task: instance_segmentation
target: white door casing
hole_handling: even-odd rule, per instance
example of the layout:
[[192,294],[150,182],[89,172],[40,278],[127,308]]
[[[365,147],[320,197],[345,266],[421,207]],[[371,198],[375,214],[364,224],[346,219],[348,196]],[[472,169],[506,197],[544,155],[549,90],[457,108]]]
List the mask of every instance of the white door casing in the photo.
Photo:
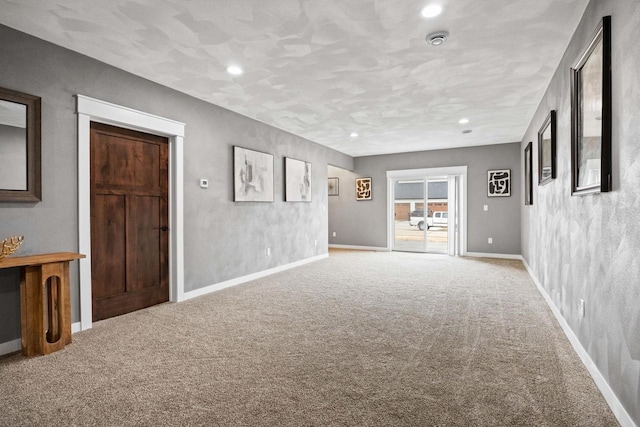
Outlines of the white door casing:
[[87,256],[80,260],[80,305],[81,331],[92,327],[91,247],[90,178],[90,122],[96,122],[167,137],[169,141],[169,260],[169,297],[171,302],[178,302],[184,299],[183,206],[183,146],[185,130],[185,124],[172,120],[103,101],[78,94],[77,99],[78,129],[78,195],[79,199],[78,212],[79,252]]

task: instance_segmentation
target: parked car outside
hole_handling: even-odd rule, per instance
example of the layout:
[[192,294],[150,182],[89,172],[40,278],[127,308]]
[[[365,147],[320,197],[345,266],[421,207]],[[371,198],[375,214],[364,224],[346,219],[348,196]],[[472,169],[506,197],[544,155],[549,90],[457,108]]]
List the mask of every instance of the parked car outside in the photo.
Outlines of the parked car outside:
[[[448,212],[444,212],[438,211],[432,213],[429,209],[428,215],[429,215],[426,219],[426,225],[427,229],[434,226],[441,227],[448,227]],[[417,226],[419,230],[424,230],[425,225],[424,210],[416,210],[412,212],[411,211],[409,223],[412,226]]]

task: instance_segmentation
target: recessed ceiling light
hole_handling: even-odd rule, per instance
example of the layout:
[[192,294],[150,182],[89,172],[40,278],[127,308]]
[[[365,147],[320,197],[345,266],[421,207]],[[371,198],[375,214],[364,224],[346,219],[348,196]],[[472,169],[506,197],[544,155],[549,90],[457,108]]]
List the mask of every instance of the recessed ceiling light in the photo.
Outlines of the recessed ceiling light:
[[355,132],[353,132],[349,135],[353,138],[355,138],[359,136],[359,134]]
[[239,67],[234,65],[230,65],[232,66],[227,67],[227,71],[229,74],[236,75],[241,75],[243,72],[242,68]]
[[426,18],[431,18],[440,15],[442,11],[442,7],[439,5],[435,4],[431,4],[424,7],[421,11],[422,16]]
[[436,47],[442,45],[448,40],[449,34],[447,31],[436,31],[438,32],[431,33],[427,35],[425,39],[429,45]]
[[462,118],[459,120],[459,124],[465,124],[469,123],[469,119],[467,118]]

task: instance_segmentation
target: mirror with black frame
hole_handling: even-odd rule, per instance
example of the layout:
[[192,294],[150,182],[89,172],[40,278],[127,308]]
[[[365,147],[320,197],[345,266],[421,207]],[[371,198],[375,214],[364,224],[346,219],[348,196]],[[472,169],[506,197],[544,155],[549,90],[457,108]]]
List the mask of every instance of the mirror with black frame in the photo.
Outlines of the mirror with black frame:
[[41,138],[40,134],[41,124],[41,98],[7,89],[0,88],[0,202],[36,202],[41,200],[41,163],[40,154]]

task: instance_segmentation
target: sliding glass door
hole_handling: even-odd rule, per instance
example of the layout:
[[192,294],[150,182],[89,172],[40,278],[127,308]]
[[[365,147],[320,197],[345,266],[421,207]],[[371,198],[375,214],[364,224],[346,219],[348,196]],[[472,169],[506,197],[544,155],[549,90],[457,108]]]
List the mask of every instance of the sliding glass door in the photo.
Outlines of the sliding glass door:
[[426,197],[428,209],[426,220],[426,250],[427,252],[442,253],[447,253],[448,249],[448,233],[449,211],[448,181],[445,176],[441,178],[431,178],[427,180],[427,190]]
[[425,218],[424,214],[425,200],[425,180],[395,180],[394,185],[394,244],[393,249],[398,251],[415,252],[424,252],[426,249]]
[[[453,255],[462,253],[461,244],[462,240],[459,235],[460,207],[462,203],[461,197],[464,175],[455,174],[439,175],[425,173],[421,176],[417,174],[412,176],[409,171],[388,171],[391,190],[391,200],[390,212],[393,223],[389,233],[392,240],[391,249],[396,251],[440,253]],[[394,179],[394,174],[402,176]]]
[[394,180],[394,242],[393,249],[397,251],[447,253],[448,249],[449,199],[448,177],[434,177],[429,179],[399,180]]

